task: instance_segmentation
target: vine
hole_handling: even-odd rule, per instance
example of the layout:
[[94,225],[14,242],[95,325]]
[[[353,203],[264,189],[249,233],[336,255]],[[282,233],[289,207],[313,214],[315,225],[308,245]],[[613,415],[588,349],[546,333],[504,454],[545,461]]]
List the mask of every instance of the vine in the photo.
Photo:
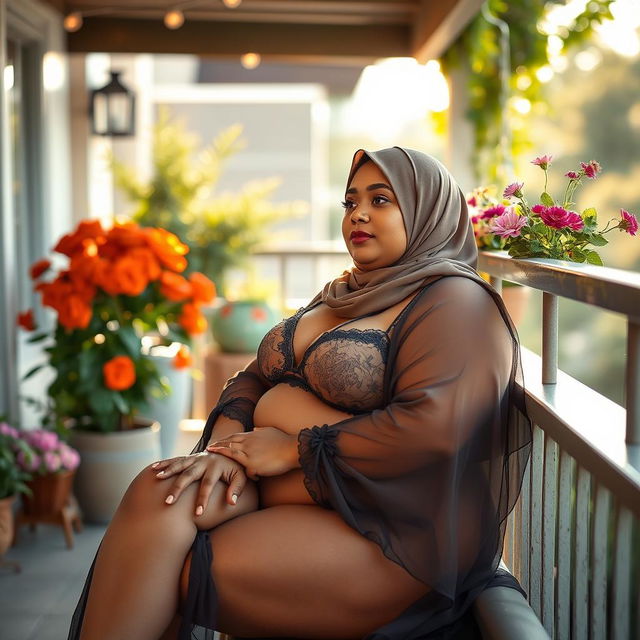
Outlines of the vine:
[[[510,56],[510,79],[511,99],[507,104],[506,112],[502,111],[499,56],[500,50],[498,29],[492,25],[479,13],[445,54],[441,61],[445,73],[456,67],[466,68],[468,75],[469,106],[467,115],[474,129],[472,160],[476,177],[481,181],[503,181],[512,177],[500,175],[506,159],[500,156],[500,141],[503,118],[509,118],[510,122],[520,123],[524,117],[513,108],[514,101],[520,98],[528,101],[534,111],[542,108],[544,95],[543,84],[535,73],[540,69],[551,65],[548,44],[549,35],[543,32],[541,25],[550,10],[567,2],[563,0],[487,0],[490,12],[497,18],[506,22],[509,28]],[[607,19],[614,19],[609,7],[614,0],[590,0],[584,9],[569,26],[561,28],[557,35],[562,40],[562,52],[589,40],[598,24]],[[511,154],[518,155],[531,146],[527,126],[512,127]]]

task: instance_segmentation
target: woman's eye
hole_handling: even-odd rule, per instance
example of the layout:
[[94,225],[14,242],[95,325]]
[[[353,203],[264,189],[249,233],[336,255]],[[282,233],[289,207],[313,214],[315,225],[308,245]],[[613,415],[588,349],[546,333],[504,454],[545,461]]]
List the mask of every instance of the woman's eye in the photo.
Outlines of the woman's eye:
[[341,204],[343,208],[347,211],[348,211],[355,206],[355,203],[351,201],[346,200],[341,203]]
[[389,202],[389,200],[385,197],[380,195],[376,195],[372,200],[373,205],[379,205],[384,204]]

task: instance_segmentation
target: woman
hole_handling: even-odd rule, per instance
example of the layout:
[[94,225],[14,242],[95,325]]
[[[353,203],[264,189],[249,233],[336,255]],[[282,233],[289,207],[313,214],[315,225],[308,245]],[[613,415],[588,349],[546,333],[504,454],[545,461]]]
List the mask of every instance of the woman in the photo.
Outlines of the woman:
[[499,296],[475,271],[477,252],[464,197],[446,169],[434,159],[416,151],[396,147],[375,152],[357,151],[348,177],[342,231],[355,268],[330,283],[305,307],[267,333],[253,362],[228,382],[193,455],[159,462],[134,479],[106,534],[74,617],[70,639],[189,638],[193,624],[246,637],[407,640],[430,637],[460,637],[472,599],[494,579],[501,552],[505,518],[517,497],[530,445],[530,423],[518,413],[524,410],[517,334]]

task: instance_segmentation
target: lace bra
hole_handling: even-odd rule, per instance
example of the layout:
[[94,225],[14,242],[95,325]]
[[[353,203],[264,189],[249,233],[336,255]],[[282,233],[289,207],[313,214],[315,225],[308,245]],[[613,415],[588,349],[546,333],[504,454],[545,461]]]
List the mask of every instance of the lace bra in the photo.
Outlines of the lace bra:
[[383,403],[383,382],[389,347],[390,335],[402,311],[387,330],[374,329],[342,328],[356,319],[350,319],[323,333],[308,346],[299,364],[295,363],[293,337],[300,318],[310,308],[301,308],[292,316],[283,320],[267,333],[260,344],[257,355],[258,364],[263,375],[273,383],[286,383],[312,392],[324,402],[338,409],[352,413],[363,413],[381,407]]

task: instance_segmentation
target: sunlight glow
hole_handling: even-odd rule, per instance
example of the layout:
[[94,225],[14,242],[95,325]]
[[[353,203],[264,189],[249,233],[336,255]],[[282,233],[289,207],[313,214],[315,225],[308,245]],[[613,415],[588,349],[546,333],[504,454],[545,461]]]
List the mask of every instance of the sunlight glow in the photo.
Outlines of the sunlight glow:
[[541,83],[547,83],[552,79],[554,75],[554,71],[552,67],[548,65],[541,66],[536,72],[536,76]]
[[363,70],[353,93],[348,116],[349,126],[358,131],[377,131],[382,135],[392,135],[400,132],[407,123],[424,118],[428,112],[441,112],[449,107],[449,92],[446,80],[436,59],[429,61],[424,65],[419,64],[414,58],[388,58],[368,66]]
[[4,67],[4,76],[3,80],[4,86],[4,90],[8,92],[13,88],[15,80],[14,73],[14,66],[10,64]]
[[597,48],[591,47],[576,54],[575,59],[575,63],[578,68],[583,71],[590,71],[596,68],[602,62],[602,56]]
[[511,104],[515,110],[519,113],[524,115],[528,114],[531,110],[531,103],[528,99],[521,97],[515,97],[510,100]]
[[66,79],[66,70],[63,56],[57,52],[50,51],[45,53],[43,60],[43,86],[46,91],[55,91],[60,89],[65,85]]

